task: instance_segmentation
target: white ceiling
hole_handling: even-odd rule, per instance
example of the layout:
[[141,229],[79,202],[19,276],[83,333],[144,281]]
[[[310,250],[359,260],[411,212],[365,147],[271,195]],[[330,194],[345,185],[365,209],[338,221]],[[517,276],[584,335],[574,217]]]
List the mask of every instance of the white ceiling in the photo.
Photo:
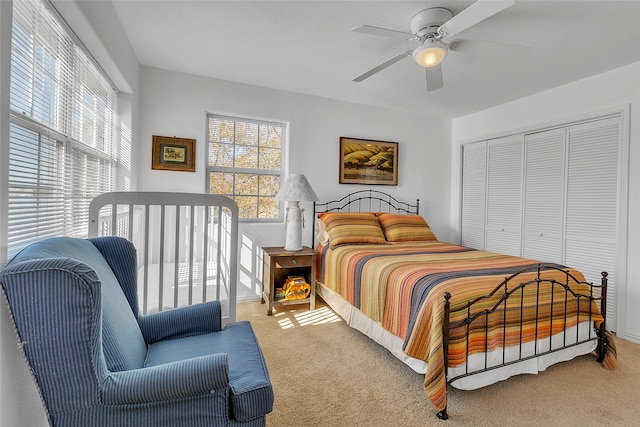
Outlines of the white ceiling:
[[640,61],[640,1],[574,1],[517,0],[515,5],[463,32],[458,38],[522,45],[525,55],[519,58],[505,55],[497,59],[459,52],[451,52],[443,62],[444,88],[427,93],[424,71],[409,57],[360,83],[353,83],[352,79],[397,54],[417,46],[413,42],[350,32],[353,28],[365,24],[409,32],[409,20],[418,12],[430,7],[445,6],[456,15],[474,1],[151,1],[111,0],[140,63],[144,65],[237,82],[365,104],[451,117],[457,117],[635,62]]

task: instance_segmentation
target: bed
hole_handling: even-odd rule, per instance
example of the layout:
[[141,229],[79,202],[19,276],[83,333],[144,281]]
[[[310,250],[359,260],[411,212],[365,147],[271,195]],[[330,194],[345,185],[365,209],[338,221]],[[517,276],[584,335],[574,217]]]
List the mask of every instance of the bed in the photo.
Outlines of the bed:
[[565,266],[477,250],[439,241],[419,213],[419,202],[407,203],[377,190],[364,190],[349,194],[340,200],[314,204],[314,215],[317,219],[313,240],[316,247],[318,294],[349,324],[382,345],[417,372],[425,375],[424,388],[440,419],[447,419],[447,388],[476,389],[522,373],[537,373],[551,365],[593,352],[604,366],[611,368],[615,365],[615,348],[605,326],[607,273],[603,271],[600,283],[587,283],[579,271]]

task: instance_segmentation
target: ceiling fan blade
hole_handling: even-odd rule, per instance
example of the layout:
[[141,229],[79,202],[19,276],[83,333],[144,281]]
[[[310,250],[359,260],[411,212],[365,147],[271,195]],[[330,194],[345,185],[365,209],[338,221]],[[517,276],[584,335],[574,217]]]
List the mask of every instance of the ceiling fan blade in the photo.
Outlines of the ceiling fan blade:
[[412,54],[412,50],[407,51],[393,57],[368,71],[361,75],[353,79],[353,82],[360,82],[384,69],[397,62]]
[[496,14],[513,5],[516,1],[512,0],[498,1],[491,0],[479,0],[440,26],[438,33],[443,37],[449,37],[460,33],[472,26]]
[[415,35],[410,33],[388,29],[374,26],[366,25],[362,25],[362,26],[352,29],[352,32],[355,32],[373,35],[387,37],[398,38],[404,40],[409,40],[416,39]]
[[449,44],[450,51],[498,59],[502,58],[517,59],[524,58],[529,51],[529,47],[526,46],[500,43],[475,40],[455,40]]
[[425,68],[427,88],[427,91],[432,91],[443,87],[443,75],[442,71],[441,64],[438,64],[437,66]]

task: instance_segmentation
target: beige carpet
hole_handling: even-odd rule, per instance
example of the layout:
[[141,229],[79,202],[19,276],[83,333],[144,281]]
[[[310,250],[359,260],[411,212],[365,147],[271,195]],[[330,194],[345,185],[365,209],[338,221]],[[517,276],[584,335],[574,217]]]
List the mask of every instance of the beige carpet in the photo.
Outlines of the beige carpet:
[[589,355],[551,367],[538,375],[523,375],[474,391],[449,390],[449,421],[436,419],[435,411],[422,388],[423,376],[417,374],[376,343],[348,326],[320,301],[316,311],[308,311],[308,305],[278,307],[272,317],[266,316],[266,306],[258,302],[238,303],[238,320],[250,320],[264,352],[275,392],[274,411],[267,416],[267,427],[302,427],[315,426],[338,427],[365,426],[369,427],[458,426],[601,426],[625,426],[640,425],[640,346],[617,338],[618,368],[614,371],[606,371]]

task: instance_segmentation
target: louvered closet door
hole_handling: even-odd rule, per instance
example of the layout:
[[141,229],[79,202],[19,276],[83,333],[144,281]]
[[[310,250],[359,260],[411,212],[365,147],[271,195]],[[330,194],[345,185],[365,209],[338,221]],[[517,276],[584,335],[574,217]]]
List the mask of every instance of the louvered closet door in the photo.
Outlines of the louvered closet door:
[[521,251],[521,208],[523,135],[515,135],[488,141],[487,179],[486,250],[511,255],[519,256]]
[[523,204],[523,257],[546,262],[563,263],[562,239],[564,216],[565,158],[565,142],[566,128],[560,128],[525,135],[524,197]]
[[600,283],[600,271],[607,271],[609,275],[609,286],[607,310],[607,320],[609,328],[615,331],[615,268],[617,229],[618,158],[621,136],[621,118],[615,117],[568,127],[568,145],[567,202],[565,264],[584,272],[587,280]]
[[462,209],[462,222],[461,227],[462,245],[477,249],[484,249],[486,194],[486,141],[482,141],[474,143],[463,145]]

